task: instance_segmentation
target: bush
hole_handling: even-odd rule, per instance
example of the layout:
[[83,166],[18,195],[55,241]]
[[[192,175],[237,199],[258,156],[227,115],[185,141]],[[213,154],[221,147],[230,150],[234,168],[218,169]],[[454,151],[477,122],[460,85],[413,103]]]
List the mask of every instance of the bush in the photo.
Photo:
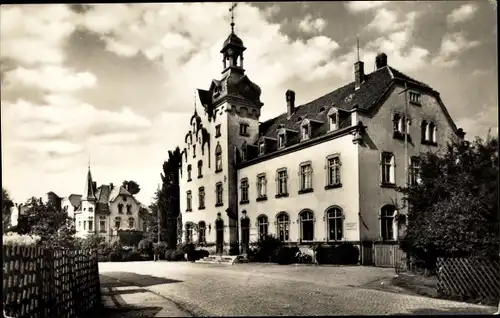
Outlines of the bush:
[[200,249],[202,250],[198,250],[196,251],[197,253],[197,259],[202,259],[209,256],[211,254],[206,250]]
[[286,265],[295,263],[297,259],[296,258],[297,253],[301,253],[298,247],[297,247],[280,246],[275,252],[273,256],[272,257],[271,261],[277,263],[281,265]]
[[357,247],[349,243],[345,243],[336,247],[334,246],[319,246],[316,250],[316,259],[319,264],[325,264],[348,265],[353,265],[358,264],[359,258],[359,251]]
[[311,255],[303,253],[299,253],[296,255],[297,261],[298,263],[305,264],[311,264],[313,259]]
[[15,232],[9,232],[3,235],[3,245],[15,246],[18,245],[27,246],[36,245],[41,240],[40,236],[36,235],[21,235]]
[[141,261],[143,260],[141,256],[140,252],[135,249],[133,249],[131,250],[126,252],[122,252],[122,261],[126,262],[127,261]]
[[260,238],[257,243],[257,247],[254,249],[250,249],[249,260],[252,259],[257,262],[269,262],[277,250],[278,248],[282,246],[282,242],[278,239],[270,235]]
[[161,242],[158,244],[159,243],[154,243],[153,246],[153,250],[154,254],[159,255],[160,257],[160,258],[164,256],[167,250],[167,246],[166,242]]
[[140,241],[138,245],[138,251],[139,251],[144,254],[152,255],[153,253],[153,241],[150,239],[144,239]]

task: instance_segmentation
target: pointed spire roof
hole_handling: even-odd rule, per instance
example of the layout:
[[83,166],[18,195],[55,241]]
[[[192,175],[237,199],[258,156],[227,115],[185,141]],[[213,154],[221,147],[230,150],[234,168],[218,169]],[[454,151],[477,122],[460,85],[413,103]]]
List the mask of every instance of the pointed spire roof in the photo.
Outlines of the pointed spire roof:
[[88,168],[87,178],[86,179],[85,186],[82,198],[83,201],[91,201],[96,200],[96,197],[94,191],[93,181],[91,173],[90,166]]

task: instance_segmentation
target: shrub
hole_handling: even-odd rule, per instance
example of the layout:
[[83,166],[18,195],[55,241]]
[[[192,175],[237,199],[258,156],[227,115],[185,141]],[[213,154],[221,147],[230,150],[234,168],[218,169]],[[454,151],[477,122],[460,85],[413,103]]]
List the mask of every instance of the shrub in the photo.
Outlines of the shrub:
[[186,254],[182,251],[173,249],[170,249],[166,251],[165,255],[165,259],[168,261],[183,261],[184,259],[184,254]]
[[312,263],[312,256],[308,254],[302,253],[299,252],[296,256],[298,264],[299,263],[304,264],[308,264]]
[[180,244],[177,249],[178,250],[188,254],[191,253],[193,253],[195,249],[195,247],[193,243],[182,243],[184,244]]
[[138,251],[139,251],[144,254],[152,255],[153,253],[153,241],[150,239],[142,239],[138,244]]
[[272,258],[272,261],[281,265],[286,265],[295,263],[297,259],[296,258],[297,253],[301,253],[298,247],[297,247],[280,246],[275,252]]
[[349,243],[344,243],[336,247],[334,246],[319,246],[316,250],[316,259],[319,264],[326,264],[347,265],[351,265],[358,264],[359,256],[359,252],[358,248],[353,245]]
[[159,243],[154,243],[153,246],[153,250],[155,254],[160,256],[160,258],[164,256],[167,250],[167,246],[166,242],[161,242]]
[[202,250],[198,250],[196,251],[197,253],[197,259],[201,259],[209,256],[211,254],[206,250],[200,249]]
[[14,246],[18,245],[27,246],[35,245],[40,242],[40,236],[36,235],[21,235],[15,232],[9,232],[3,235],[3,245]]
[[269,262],[279,247],[282,246],[282,242],[278,239],[273,236],[269,235],[262,238],[257,242],[257,247],[249,254],[254,254],[248,259],[253,259],[257,262]]
[[135,249],[131,249],[130,251],[124,252],[122,254],[122,261],[142,261],[142,258],[140,253]]

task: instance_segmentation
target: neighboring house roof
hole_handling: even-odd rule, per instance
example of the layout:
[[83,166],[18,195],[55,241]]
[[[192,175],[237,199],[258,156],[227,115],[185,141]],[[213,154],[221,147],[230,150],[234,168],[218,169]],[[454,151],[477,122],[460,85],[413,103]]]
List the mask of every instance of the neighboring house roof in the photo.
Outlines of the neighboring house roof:
[[111,186],[109,185],[101,185],[97,190],[96,194],[97,200],[97,205],[96,209],[99,211],[103,211],[105,212],[109,211],[109,206],[108,204],[111,192]]
[[68,198],[71,204],[75,209],[81,206],[81,201],[82,195],[76,194],[71,194]]
[[134,197],[122,186],[117,186],[112,189],[110,194],[109,197],[109,202],[110,202],[114,201],[117,197],[121,195],[125,196],[129,196]]

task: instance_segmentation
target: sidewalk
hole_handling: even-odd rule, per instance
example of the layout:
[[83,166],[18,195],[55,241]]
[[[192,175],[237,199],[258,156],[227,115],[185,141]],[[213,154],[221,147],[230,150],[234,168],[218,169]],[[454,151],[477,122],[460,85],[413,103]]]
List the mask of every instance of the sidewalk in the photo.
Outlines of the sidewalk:
[[102,316],[111,317],[192,317],[189,314],[181,310],[176,304],[165,298],[138,286],[133,286],[110,276],[100,275],[103,310]]

